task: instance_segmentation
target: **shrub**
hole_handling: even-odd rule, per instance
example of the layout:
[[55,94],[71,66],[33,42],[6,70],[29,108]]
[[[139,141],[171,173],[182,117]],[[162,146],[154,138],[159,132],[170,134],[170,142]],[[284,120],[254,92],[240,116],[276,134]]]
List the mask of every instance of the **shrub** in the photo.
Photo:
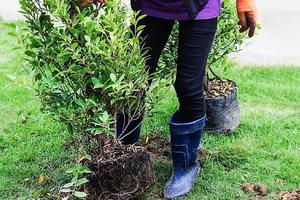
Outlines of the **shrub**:
[[28,26],[27,33],[24,37],[27,59],[34,75],[35,88],[42,101],[44,110],[53,114],[58,119],[68,125],[72,132],[97,134],[102,133],[114,135],[115,119],[118,114],[130,113],[132,118],[138,117],[144,112],[146,105],[151,105],[152,102],[145,98],[145,93],[155,89],[157,83],[149,87],[148,80],[149,76],[145,66],[145,56],[140,49],[140,42],[139,37],[143,27],[137,26],[137,22],[143,17],[135,13],[129,14],[127,7],[122,4],[120,0],[110,0],[99,10],[92,6],[80,8],[74,0],[19,0]]

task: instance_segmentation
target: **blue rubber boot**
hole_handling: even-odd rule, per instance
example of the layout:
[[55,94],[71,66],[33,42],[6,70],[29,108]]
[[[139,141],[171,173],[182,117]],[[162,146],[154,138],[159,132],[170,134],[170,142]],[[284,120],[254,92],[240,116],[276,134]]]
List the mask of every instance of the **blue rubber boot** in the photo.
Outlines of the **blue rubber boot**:
[[171,118],[169,122],[170,126],[171,138],[171,148],[173,163],[173,170],[172,175],[165,187],[164,192],[164,197],[167,199],[174,199],[178,197],[187,195],[191,190],[194,182],[196,178],[200,171],[200,165],[197,159],[197,155],[198,149],[205,124],[206,116],[203,117],[195,121],[187,123],[177,123],[179,118],[179,114],[177,111]]
[[141,130],[141,126],[143,118],[143,115],[142,115],[138,117],[134,117],[134,119],[132,119],[130,123],[128,123],[129,117],[126,115],[121,115],[117,117],[116,130],[116,134],[118,139],[120,139],[123,144],[126,145],[133,144],[137,142],[139,138]]

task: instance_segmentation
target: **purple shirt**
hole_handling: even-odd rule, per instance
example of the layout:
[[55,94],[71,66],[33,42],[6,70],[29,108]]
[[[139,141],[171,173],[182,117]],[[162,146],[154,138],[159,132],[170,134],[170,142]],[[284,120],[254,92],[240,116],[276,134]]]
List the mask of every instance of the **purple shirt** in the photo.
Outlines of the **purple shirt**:
[[[146,14],[151,16],[156,17],[173,20],[188,20],[190,19],[187,11],[184,4],[184,0],[142,0],[142,10],[143,14]],[[210,19],[215,18],[219,16],[221,11],[221,0],[209,0],[206,6],[199,13],[196,18],[197,20],[206,19]]]

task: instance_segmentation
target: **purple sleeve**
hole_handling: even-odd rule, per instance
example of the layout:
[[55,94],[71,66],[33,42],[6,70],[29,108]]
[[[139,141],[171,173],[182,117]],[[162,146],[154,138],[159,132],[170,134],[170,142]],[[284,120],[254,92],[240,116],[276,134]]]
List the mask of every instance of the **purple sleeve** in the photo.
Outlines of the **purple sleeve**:
[[[188,20],[190,19],[183,0],[142,0],[142,12],[151,16],[167,19],[174,20]],[[196,18],[197,20],[206,19],[211,19],[219,16],[221,11],[220,12],[221,4],[221,0],[209,0],[207,4],[204,8],[204,9],[200,11]]]

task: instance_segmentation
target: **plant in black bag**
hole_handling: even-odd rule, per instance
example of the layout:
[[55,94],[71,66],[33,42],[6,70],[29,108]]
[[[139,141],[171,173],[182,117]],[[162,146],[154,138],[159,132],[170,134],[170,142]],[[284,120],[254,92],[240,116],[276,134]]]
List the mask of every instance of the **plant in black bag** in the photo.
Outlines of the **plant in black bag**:
[[214,72],[213,68],[222,67],[224,72],[228,66],[228,55],[231,53],[236,52],[241,50],[241,45],[245,43],[246,37],[246,33],[239,33],[239,26],[237,22],[236,7],[235,2],[228,0],[222,2],[222,13],[218,20],[218,28],[214,42],[211,51],[207,67],[213,78],[210,78],[209,73],[206,74],[205,84],[206,106],[207,112],[206,112],[208,120],[205,129],[208,131],[226,134],[232,133],[238,127],[240,120],[240,110],[237,95],[237,86],[235,82],[227,79],[223,79]]

